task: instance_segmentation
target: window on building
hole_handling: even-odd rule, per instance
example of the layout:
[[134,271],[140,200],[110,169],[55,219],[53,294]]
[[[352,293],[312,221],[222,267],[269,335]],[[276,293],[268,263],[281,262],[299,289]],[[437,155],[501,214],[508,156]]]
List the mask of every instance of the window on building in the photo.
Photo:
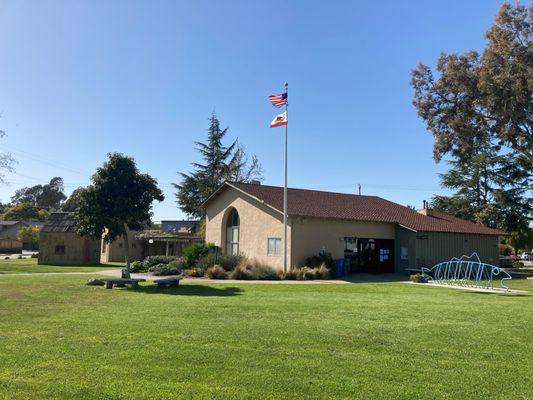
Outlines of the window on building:
[[239,238],[240,220],[238,212],[233,208],[228,216],[226,227],[226,254],[231,255],[239,255]]
[[268,247],[267,254],[270,256],[279,256],[281,253],[281,239],[279,238],[268,238]]
[[56,245],[55,248],[55,254],[57,255],[61,255],[65,254],[65,245]]

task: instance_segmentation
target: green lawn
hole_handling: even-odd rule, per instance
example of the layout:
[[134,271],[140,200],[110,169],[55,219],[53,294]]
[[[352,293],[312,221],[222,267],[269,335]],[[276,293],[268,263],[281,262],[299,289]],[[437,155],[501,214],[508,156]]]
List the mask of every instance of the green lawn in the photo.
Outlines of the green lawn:
[[118,268],[117,263],[109,264],[103,264],[95,266],[65,266],[43,265],[37,265],[37,259],[9,259],[11,260],[0,259],[0,274],[31,273],[70,272],[93,272]]
[[[398,283],[331,285],[186,284],[175,289],[161,291],[147,285],[138,291],[83,286],[87,276],[0,276],[0,399],[251,399],[469,399],[532,399],[533,392],[533,293],[522,295],[481,294],[445,288],[434,288]],[[514,283],[517,288],[533,290],[533,281]]]

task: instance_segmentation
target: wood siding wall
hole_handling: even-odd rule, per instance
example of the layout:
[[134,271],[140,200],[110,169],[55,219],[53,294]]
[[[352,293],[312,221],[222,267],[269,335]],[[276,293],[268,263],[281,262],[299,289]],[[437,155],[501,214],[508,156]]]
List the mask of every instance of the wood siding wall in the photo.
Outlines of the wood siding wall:
[[21,252],[23,248],[23,243],[17,240],[9,239],[1,239],[0,242],[0,251],[3,252]]
[[[498,236],[491,235],[451,233],[431,232],[416,232],[400,227],[396,227],[395,255],[395,271],[399,273],[405,272],[405,268],[415,268],[426,267],[430,268],[440,262],[447,261],[454,257],[459,257],[477,252],[482,261],[491,264],[498,264],[499,258],[498,244],[499,240]],[[401,260],[401,247],[407,248],[408,254],[408,260]]]
[[422,266],[431,267],[440,262],[449,260],[453,257],[459,257],[463,255],[470,255],[476,251],[482,261],[491,264],[497,264],[499,261],[499,252],[498,247],[499,237],[494,235],[467,234],[455,233],[425,232],[415,233],[416,241],[416,266]]
[[[79,236],[74,233],[62,233],[40,232],[40,246],[38,264],[61,265],[97,265],[100,261],[100,240],[95,240],[87,239]],[[56,246],[65,246],[65,254],[56,254]]]

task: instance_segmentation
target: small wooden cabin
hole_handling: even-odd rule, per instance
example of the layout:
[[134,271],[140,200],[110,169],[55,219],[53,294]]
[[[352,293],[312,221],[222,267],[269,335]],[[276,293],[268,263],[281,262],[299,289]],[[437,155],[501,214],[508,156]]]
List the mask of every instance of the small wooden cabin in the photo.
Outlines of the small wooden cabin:
[[54,212],[49,216],[40,232],[40,246],[38,264],[59,265],[96,265],[100,263],[100,251],[101,241],[83,237],[77,234],[77,228],[73,213],[63,212]]

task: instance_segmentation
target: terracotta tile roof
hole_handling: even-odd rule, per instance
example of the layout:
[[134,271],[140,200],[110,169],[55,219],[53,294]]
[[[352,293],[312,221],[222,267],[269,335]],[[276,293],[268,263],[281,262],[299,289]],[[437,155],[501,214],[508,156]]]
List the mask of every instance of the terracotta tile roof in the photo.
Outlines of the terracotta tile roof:
[[[294,216],[365,221],[395,223],[416,231],[441,232],[468,233],[495,235],[503,235],[503,232],[451,216],[441,212],[431,211],[431,215],[424,215],[412,209],[375,196],[364,196],[311,190],[288,188],[288,214]],[[281,212],[283,208],[283,188],[258,184],[237,183],[227,182],[215,194],[227,187],[234,187],[254,197]]]

